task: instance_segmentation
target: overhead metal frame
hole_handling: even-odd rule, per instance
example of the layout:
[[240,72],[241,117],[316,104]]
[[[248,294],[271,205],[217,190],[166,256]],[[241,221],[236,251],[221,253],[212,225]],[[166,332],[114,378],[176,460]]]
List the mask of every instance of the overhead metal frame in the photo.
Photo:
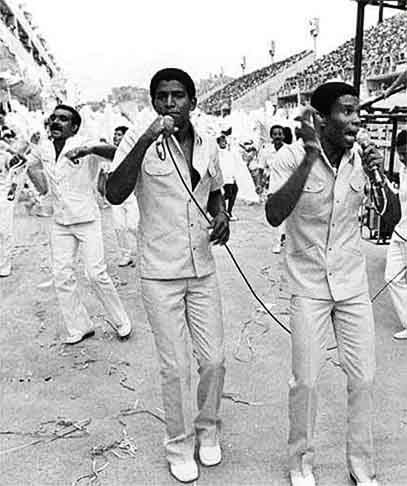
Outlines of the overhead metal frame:
[[379,13],[379,21],[383,19],[383,12],[384,8],[389,8],[407,11],[407,2],[402,3],[398,0],[355,0],[357,3],[357,10],[356,33],[355,40],[354,63],[354,86],[358,94],[360,93],[361,74],[363,50],[364,24],[365,7],[368,5],[378,6],[380,8]]

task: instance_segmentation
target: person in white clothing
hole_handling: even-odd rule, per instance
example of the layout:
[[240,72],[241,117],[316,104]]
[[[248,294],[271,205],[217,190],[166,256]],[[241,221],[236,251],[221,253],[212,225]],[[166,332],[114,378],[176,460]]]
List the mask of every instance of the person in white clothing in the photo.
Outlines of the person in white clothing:
[[87,145],[76,135],[81,124],[81,118],[78,112],[70,106],[61,104],[56,106],[50,118],[50,133],[52,140],[47,140],[33,148],[28,158],[28,174],[39,192],[43,194],[50,192],[52,196],[54,219],[51,231],[51,242],[54,280],[57,294],[68,334],[64,342],[68,344],[75,344],[94,334],[94,326],[85,307],[81,301],[74,272],[74,264],[80,244],[87,274],[108,315],[108,321],[116,331],[120,337],[128,337],[131,332],[131,323],[110,277],[107,272],[105,264],[100,212],[98,207],[93,180],[94,165],[100,161],[91,155],[112,159],[116,149],[108,144]]
[[389,284],[389,289],[392,300],[403,329],[395,333],[393,337],[398,340],[407,340],[407,309],[406,305],[407,301],[407,130],[402,130],[398,135],[396,141],[396,148],[402,166],[400,170],[400,178],[399,195],[401,214],[401,218],[394,230],[389,248],[388,247],[385,275],[385,279]]
[[[24,157],[20,156],[17,147],[13,147],[16,136],[14,132],[8,128],[3,129],[0,142],[0,277],[7,277],[11,275],[12,267],[13,233],[15,204],[17,200],[18,193],[22,186],[25,172]],[[22,141],[20,149],[26,148],[27,144]]]
[[[112,205],[112,210],[113,222],[121,254],[118,264],[119,267],[124,267],[132,264],[136,245],[136,229],[139,217],[136,196],[132,192],[129,197],[120,205]],[[118,147],[123,137],[129,128],[125,126],[119,126],[115,128],[113,138],[113,144]],[[113,161],[112,171],[118,164],[114,159]]]
[[219,160],[224,182],[223,190],[224,188],[224,195],[225,203],[227,200],[227,211],[231,221],[237,221],[237,218],[232,213],[238,192],[238,187],[236,179],[236,161],[234,153],[229,149],[226,137],[222,135],[217,138],[217,142],[219,147]]
[[[270,133],[271,143],[264,146],[260,156],[264,160],[263,164],[265,168],[266,182],[268,187],[270,176],[270,172],[278,152],[285,145],[285,135],[283,126],[275,124],[270,129]],[[273,233],[272,252],[278,254],[280,253],[284,240],[285,222],[273,229]]]

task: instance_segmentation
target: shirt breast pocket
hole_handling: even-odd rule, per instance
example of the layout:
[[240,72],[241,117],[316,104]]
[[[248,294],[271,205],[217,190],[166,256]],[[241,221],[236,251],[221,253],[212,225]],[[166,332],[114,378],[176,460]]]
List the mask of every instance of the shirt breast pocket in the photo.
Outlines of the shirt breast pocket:
[[153,176],[164,176],[168,175],[172,173],[174,168],[170,162],[166,160],[165,161],[157,160],[151,159],[153,160],[146,160],[144,164],[144,170],[148,175]]
[[366,182],[363,172],[358,172],[354,174],[353,173],[350,179],[349,184],[350,188],[348,198],[347,198],[349,206],[354,209],[358,209],[362,202],[364,195],[364,190]]
[[324,183],[319,180],[308,180],[305,184],[301,195],[297,205],[299,209],[305,212],[314,212],[319,210],[321,206],[321,200],[322,194],[324,187]]

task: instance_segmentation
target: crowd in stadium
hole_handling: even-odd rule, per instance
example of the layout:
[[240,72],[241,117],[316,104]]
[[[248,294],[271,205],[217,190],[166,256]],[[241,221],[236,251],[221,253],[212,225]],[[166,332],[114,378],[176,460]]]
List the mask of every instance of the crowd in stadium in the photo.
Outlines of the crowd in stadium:
[[218,108],[224,104],[228,104],[232,101],[237,99],[256,87],[262,84],[269,79],[284,71],[294,64],[310,54],[310,51],[303,51],[290,57],[260,69],[256,70],[237,79],[228,84],[222,89],[215,93],[201,104],[201,108],[205,111],[210,113],[218,111]]
[[[365,34],[362,70],[362,78],[367,78],[395,71],[397,64],[404,62],[407,48],[407,25],[403,16],[393,16],[382,23],[367,30]],[[317,86],[327,80],[334,78],[338,78],[351,82],[353,75],[354,39],[352,39],[322,57],[302,72],[288,79],[281,90],[279,94],[283,96],[299,92],[310,92]]]

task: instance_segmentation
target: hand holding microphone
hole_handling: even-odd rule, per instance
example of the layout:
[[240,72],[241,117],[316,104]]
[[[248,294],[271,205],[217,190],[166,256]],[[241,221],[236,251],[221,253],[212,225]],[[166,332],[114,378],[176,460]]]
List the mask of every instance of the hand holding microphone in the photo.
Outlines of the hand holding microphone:
[[382,187],[384,183],[383,175],[379,169],[383,166],[383,157],[371,140],[369,133],[364,129],[360,129],[357,135],[356,140],[360,147],[359,154],[361,156],[363,167],[372,185]]

